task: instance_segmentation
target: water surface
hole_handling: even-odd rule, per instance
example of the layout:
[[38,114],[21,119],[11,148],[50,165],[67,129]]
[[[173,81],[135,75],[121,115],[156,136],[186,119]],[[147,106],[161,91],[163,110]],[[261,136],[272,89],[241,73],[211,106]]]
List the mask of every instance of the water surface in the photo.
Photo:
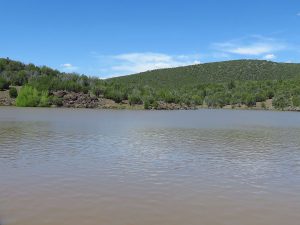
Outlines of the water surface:
[[100,225],[151,225],[155,224],[168,225],[283,225],[291,225],[300,224],[300,113],[251,111],[215,110],[183,111],[166,112],[160,111],[113,111],[97,110],[6,108],[0,107],[0,223],[4,225]]

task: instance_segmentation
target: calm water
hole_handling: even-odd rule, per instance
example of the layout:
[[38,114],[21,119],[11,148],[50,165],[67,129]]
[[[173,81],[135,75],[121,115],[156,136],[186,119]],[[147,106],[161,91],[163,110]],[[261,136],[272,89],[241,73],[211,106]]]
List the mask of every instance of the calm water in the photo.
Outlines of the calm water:
[[210,110],[166,112],[76,110],[68,109],[30,109],[0,108],[0,221],[1,225],[141,225],[292,225],[300,224],[300,113],[274,112]]

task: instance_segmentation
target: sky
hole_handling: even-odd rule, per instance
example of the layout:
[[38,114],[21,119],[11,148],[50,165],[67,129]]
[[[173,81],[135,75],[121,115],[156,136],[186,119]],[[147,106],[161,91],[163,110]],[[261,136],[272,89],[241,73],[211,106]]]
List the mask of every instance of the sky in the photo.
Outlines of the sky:
[[181,66],[202,63],[240,59],[263,59],[281,62],[300,63],[300,0],[177,0],[63,0],[0,0],[1,11],[0,16],[0,57],[7,57],[27,63],[33,63],[40,66],[45,65],[66,72],[74,72],[104,78],[136,73],[154,69]]

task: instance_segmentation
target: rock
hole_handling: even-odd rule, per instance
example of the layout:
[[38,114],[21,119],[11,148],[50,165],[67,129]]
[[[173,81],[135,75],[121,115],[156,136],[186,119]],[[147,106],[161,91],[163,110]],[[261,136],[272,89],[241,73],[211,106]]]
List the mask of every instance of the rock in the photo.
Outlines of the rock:
[[76,101],[78,97],[78,93],[72,92],[68,93],[67,94],[63,96],[63,99],[67,101]]
[[68,93],[65,91],[56,91],[58,92],[53,92],[53,95],[59,97],[57,98],[62,98]]
[[192,105],[189,106],[185,104],[168,103],[161,101],[157,102],[158,104],[157,109],[160,110],[183,110],[196,109],[196,106]]
[[0,106],[10,106],[15,105],[15,99],[10,98],[9,93],[9,91],[7,90],[5,91],[0,91]]

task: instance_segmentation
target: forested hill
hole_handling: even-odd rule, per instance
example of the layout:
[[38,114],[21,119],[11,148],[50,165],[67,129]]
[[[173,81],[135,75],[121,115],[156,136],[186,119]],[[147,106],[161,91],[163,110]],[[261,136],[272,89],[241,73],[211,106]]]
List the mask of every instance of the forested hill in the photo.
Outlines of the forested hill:
[[191,85],[203,83],[212,83],[236,81],[246,81],[253,80],[257,81],[262,80],[283,80],[300,78],[300,64],[288,63],[278,63],[262,60],[236,60],[232,61],[218,62],[194,65],[174,68],[154,70],[132,75],[114,78],[110,80],[115,81],[142,85],[159,86],[176,86]]
[[[38,67],[33,64],[26,64],[8,59],[0,59],[0,91],[9,91],[17,106],[49,106],[53,105],[69,107],[106,107],[106,101],[121,106],[142,106],[146,109],[169,109],[207,107],[257,107],[258,103],[264,108],[274,109],[300,110],[300,64],[283,63],[255,60],[240,60],[202,64],[175,68],[155,70],[137,74],[103,80],[83,75],[63,73],[45,66]],[[11,101],[5,97],[6,104],[15,104]],[[22,88],[17,91],[15,86],[24,86]]]

